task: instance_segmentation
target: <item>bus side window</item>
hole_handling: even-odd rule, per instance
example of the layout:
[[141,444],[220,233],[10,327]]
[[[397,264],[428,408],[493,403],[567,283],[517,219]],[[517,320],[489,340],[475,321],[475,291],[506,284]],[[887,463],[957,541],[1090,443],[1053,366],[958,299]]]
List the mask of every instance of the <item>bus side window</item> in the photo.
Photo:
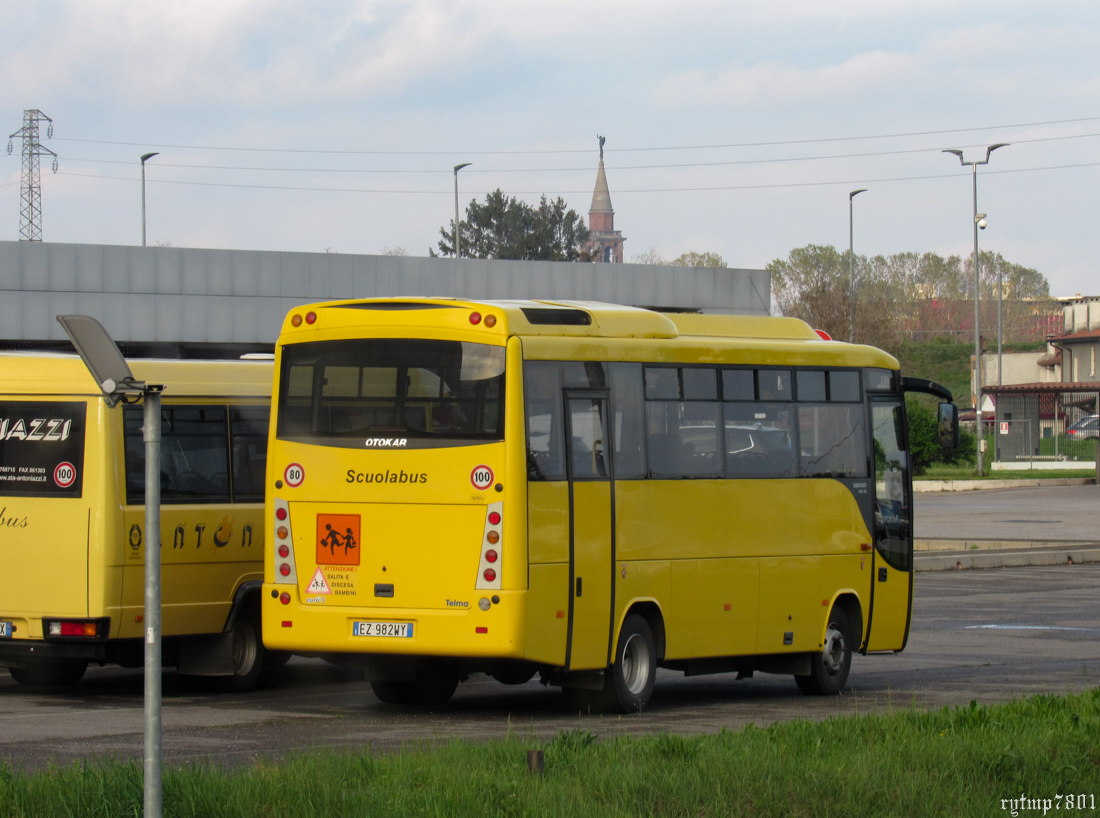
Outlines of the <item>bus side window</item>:
[[524,398],[527,433],[527,454],[528,476],[530,480],[565,480],[563,430],[563,402],[561,384],[561,365],[557,362],[524,362]]
[[797,475],[793,438],[792,408],[789,404],[727,401],[724,405],[724,421],[727,476],[732,478],[761,477],[789,478]]
[[[192,406],[162,406],[161,475],[162,499],[167,502],[175,501],[208,502],[229,500],[229,457],[227,411],[225,406],[196,405]],[[129,503],[139,504],[144,502],[144,444],[142,438],[142,406],[127,406],[124,411],[127,497]]]
[[617,480],[643,478],[646,472],[645,427],[643,392],[642,365],[634,363],[611,363],[610,370],[612,392],[611,421],[614,455],[615,476]]
[[646,406],[647,428],[647,441],[650,477],[658,479],[697,478],[713,478],[723,476],[724,466],[718,452],[720,406],[717,402],[685,401],[647,401]]
[[264,484],[266,465],[266,453],[270,406],[236,406],[230,408],[231,457],[233,480],[233,502],[262,502],[264,498]]
[[867,477],[867,459],[865,447],[866,425],[863,404],[842,404],[816,405],[799,405],[799,438],[801,453],[801,474],[808,477]]

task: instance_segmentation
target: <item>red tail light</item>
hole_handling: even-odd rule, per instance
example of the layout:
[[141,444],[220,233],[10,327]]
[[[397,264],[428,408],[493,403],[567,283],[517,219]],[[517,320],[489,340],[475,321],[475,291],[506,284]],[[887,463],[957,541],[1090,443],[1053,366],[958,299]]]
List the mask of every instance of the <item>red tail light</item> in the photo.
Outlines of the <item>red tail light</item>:
[[478,572],[475,587],[479,590],[499,590],[502,586],[500,570],[503,559],[502,502],[498,501],[487,505]]

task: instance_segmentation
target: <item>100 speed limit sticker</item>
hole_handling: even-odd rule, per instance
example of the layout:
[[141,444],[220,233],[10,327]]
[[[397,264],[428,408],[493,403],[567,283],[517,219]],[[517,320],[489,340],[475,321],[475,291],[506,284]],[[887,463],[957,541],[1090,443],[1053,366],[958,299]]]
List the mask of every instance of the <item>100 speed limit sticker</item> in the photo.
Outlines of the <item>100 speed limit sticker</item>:
[[475,467],[472,471],[470,477],[472,485],[479,490],[484,490],[488,488],[492,485],[494,478],[493,470],[488,466],[483,464]]

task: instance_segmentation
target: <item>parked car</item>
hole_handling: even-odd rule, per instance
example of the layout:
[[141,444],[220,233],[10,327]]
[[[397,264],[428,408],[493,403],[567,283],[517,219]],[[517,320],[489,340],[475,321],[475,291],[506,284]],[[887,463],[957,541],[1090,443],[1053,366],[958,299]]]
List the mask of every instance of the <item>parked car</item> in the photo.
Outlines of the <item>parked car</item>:
[[1074,440],[1080,440],[1100,438],[1100,416],[1094,415],[1073,424],[1067,430],[1067,435]]

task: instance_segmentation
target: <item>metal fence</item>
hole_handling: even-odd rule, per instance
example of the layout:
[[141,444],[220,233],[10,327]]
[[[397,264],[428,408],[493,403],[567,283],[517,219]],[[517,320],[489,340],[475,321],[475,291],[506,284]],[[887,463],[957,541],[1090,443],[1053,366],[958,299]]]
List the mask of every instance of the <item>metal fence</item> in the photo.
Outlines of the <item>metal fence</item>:
[[1100,421],[1096,420],[1100,393],[1066,391],[1034,394],[1001,394],[997,396],[996,415],[993,438],[994,462],[1006,464],[1028,463],[1034,468],[1042,468],[1044,464],[1058,464],[1062,468],[1079,461],[1082,467],[1092,467],[1096,458]]

